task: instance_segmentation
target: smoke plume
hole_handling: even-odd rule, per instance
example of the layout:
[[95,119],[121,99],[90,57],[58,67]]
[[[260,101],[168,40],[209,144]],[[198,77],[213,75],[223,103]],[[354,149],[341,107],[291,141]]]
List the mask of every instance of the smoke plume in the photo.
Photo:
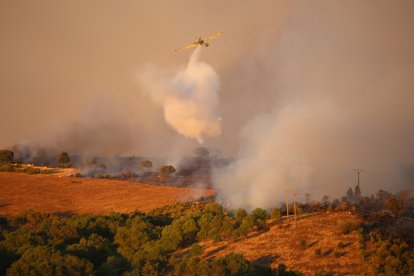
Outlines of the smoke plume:
[[221,132],[221,119],[218,115],[218,93],[220,85],[218,75],[210,65],[204,62],[200,61],[201,48],[199,47],[193,52],[187,65],[184,69],[179,71],[173,78],[169,78],[165,73],[159,72],[153,68],[140,75],[140,80],[144,88],[144,91],[150,95],[154,102],[162,106],[164,111],[164,117],[167,123],[180,134],[188,138],[194,139],[201,143],[204,141],[203,136],[218,136]]
[[[368,5],[324,4],[323,9],[301,3],[291,15],[291,19],[275,41],[257,49],[252,55],[260,62],[260,74],[256,73],[253,66],[242,79],[258,80],[256,86],[275,95],[271,112],[258,113],[246,123],[240,137],[241,144],[237,160],[232,166],[217,172],[215,184],[221,202],[234,208],[242,207],[250,209],[257,207],[271,208],[279,205],[285,198],[285,191],[296,192],[300,201],[304,201],[304,195],[309,192],[314,200],[320,200],[323,195],[340,197],[348,187],[354,188],[357,183],[355,168],[362,168],[361,181],[362,195],[369,195],[381,189],[396,190],[413,188],[414,180],[408,171],[414,171],[414,129],[412,125],[414,114],[412,106],[414,84],[412,76],[414,61],[409,45],[413,46],[413,40],[408,35],[408,14],[404,12],[403,7],[393,7],[388,15],[393,24],[383,23],[384,6],[374,8]],[[348,20],[351,13],[353,21]]]
[[[224,156],[236,161],[227,168],[216,172],[215,186],[223,203],[249,208],[277,206],[284,198],[286,190],[296,190],[299,196],[309,192],[316,201],[324,195],[339,197],[350,187],[355,187],[357,178],[354,168],[365,169],[361,174],[361,194],[368,195],[382,189],[393,191],[414,187],[414,70],[413,1],[402,0],[397,3],[385,0],[349,1],[281,1],[263,0],[260,5],[251,1],[211,1],[204,5],[197,1],[186,1],[178,6],[175,2],[152,2],[134,1],[120,7],[113,3],[99,1],[99,13],[94,4],[83,7],[82,14],[72,1],[59,2],[46,0],[44,5],[20,5],[15,1],[9,1],[0,11],[0,32],[3,38],[0,54],[0,91],[3,104],[0,110],[0,148],[34,139],[42,146],[77,155],[129,155],[170,157],[189,152],[203,140],[206,147],[220,148]],[[199,60],[200,50],[194,52],[189,63],[184,57],[191,51],[175,54],[171,51],[194,35],[207,35],[220,29],[227,34],[216,40],[202,55],[208,64]],[[157,64],[157,68],[148,68],[140,74],[141,93],[137,93],[136,68],[148,63]],[[217,117],[219,85],[221,90],[219,106],[223,121]],[[187,63],[181,70],[165,70]],[[95,105],[99,112],[84,112]],[[103,106],[100,99],[105,99],[110,103]],[[23,152],[18,158],[29,158]]]

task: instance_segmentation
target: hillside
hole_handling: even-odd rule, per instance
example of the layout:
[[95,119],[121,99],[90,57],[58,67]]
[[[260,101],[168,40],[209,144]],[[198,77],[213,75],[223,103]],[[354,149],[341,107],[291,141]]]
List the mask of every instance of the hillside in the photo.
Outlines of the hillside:
[[[324,213],[299,219],[295,228],[294,222],[277,225],[272,226],[268,231],[249,234],[246,238],[233,242],[229,241],[200,243],[203,250],[202,258],[207,259],[218,258],[223,257],[231,253],[239,253],[243,255],[250,261],[258,265],[270,266],[273,268],[277,268],[279,264],[283,263],[291,270],[299,271],[307,275],[315,275],[315,272],[331,273],[343,275],[355,275],[362,271],[367,271],[363,266],[362,256],[359,250],[360,242],[360,238],[357,230],[348,234],[344,234],[339,230],[344,223],[357,223],[359,219],[356,215],[351,215],[346,212],[328,214]],[[187,249],[179,252],[178,255],[184,255]],[[337,246],[341,241],[343,245],[343,249]],[[321,250],[320,255],[316,254],[317,249]]]
[[50,175],[31,175],[23,173],[0,173],[0,214],[10,215],[14,215],[24,210],[31,210],[49,213],[75,213],[106,214],[114,211],[116,212],[129,213],[137,210],[144,212],[164,205],[171,204],[180,201],[186,201],[198,198],[204,196],[210,196],[215,193],[210,189],[202,189],[180,188],[164,186],[156,186],[139,183],[116,180],[111,180],[80,178],[67,178]]

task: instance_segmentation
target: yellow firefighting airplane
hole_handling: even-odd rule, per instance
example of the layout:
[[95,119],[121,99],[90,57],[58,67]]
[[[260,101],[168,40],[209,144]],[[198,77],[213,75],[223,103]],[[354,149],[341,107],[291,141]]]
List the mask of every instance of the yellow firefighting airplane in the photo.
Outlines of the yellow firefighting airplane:
[[203,46],[208,47],[209,45],[210,44],[206,42],[209,41],[217,37],[222,35],[223,33],[224,32],[220,32],[218,33],[213,35],[209,37],[204,39],[201,37],[196,37],[196,41],[193,43],[184,47],[175,49],[175,52],[182,50],[187,49],[193,48],[199,46]]

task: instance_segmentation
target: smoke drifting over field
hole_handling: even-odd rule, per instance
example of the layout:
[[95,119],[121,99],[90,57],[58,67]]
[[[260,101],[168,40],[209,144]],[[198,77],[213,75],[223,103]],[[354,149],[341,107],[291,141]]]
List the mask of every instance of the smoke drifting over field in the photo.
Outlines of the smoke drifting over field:
[[[60,151],[65,150],[73,154],[168,156],[187,153],[203,141],[206,147],[220,149],[227,157],[234,157],[235,162],[224,169],[215,171],[215,184],[220,200],[234,207],[271,207],[283,200],[285,190],[296,190],[301,196],[309,191],[314,199],[320,199],[322,195],[341,196],[347,188],[356,184],[355,168],[362,168],[361,187],[364,196],[381,189],[396,190],[413,186],[414,180],[414,69],[413,2],[402,0],[397,3],[379,0],[363,1],[264,1],[260,3],[231,1],[209,1],[208,6],[196,1],[186,1],[182,6],[172,3],[131,4],[117,7],[99,2],[100,12],[96,13],[96,4],[86,8],[78,15],[79,8],[67,3],[52,12],[39,5],[0,9],[4,38],[0,86],[4,102],[20,103],[3,105],[0,123],[10,133],[1,137],[0,147],[11,146],[16,137],[31,138],[48,116],[67,119],[40,137],[54,137],[53,141],[36,139]],[[186,63],[190,51],[177,54],[172,51],[196,35],[206,35],[222,30],[226,33],[203,52],[203,58],[208,64],[199,60],[200,51],[195,51],[186,67],[177,69],[180,64]],[[83,116],[78,103],[90,98],[101,109],[101,113]],[[157,68],[141,71],[141,86],[137,87],[134,81],[136,69],[148,63],[156,64]],[[106,98],[109,103],[102,107],[100,98]],[[25,15],[26,25],[22,23],[20,14]],[[223,121],[218,120],[218,106]],[[78,25],[72,25],[75,14]],[[74,120],[82,123],[70,124]]]
[[[412,106],[414,99],[414,56],[412,52],[413,42],[407,23],[412,21],[401,7],[376,6],[334,4],[325,2],[324,9],[298,9],[290,22],[282,32],[276,44],[258,53],[273,74],[273,89],[278,98],[272,111],[252,118],[243,129],[242,136],[243,141],[237,162],[217,175],[216,184],[221,201],[235,207],[255,208],[259,206],[268,208],[277,205],[284,199],[285,191],[295,191],[301,196],[308,192],[318,201],[323,194],[339,196],[347,187],[354,187],[356,183],[355,167],[365,169],[361,176],[362,191],[366,196],[380,189],[396,190],[414,186],[414,179],[406,171],[414,171],[414,110]],[[391,8],[387,23],[381,22],[385,7]],[[271,84],[268,79],[263,80],[251,70],[249,77],[260,79]],[[353,18],[351,23],[348,18],[351,13]]]
[[158,71],[153,68],[149,68],[139,76],[140,81],[143,87],[143,91],[151,96],[154,102],[162,106],[164,111],[164,117],[167,123],[172,127],[180,134],[188,138],[195,139],[200,143],[204,142],[203,135],[218,136],[221,132],[221,119],[218,115],[218,91],[220,85],[218,75],[211,66],[204,62],[200,61],[201,48],[199,46],[192,54],[186,67],[178,72],[174,78],[170,78],[164,73]]

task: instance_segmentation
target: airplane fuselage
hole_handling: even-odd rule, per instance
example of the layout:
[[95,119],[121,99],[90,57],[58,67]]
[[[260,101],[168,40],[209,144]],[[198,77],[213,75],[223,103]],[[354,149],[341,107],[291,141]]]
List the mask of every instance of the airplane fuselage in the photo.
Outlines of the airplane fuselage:
[[204,39],[201,37],[196,37],[194,42],[192,44],[179,48],[178,48],[173,51],[176,51],[193,48],[200,46],[202,46],[209,47],[209,43],[206,43],[209,41],[223,34],[223,32],[221,32],[209,37],[208,37]]
[[203,41],[202,37],[196,37],[196,39],[195,43],[199,44],[203,44],[204,43],[204,39]]
[[204,39],[200,37],[196,37],[195,45],[196,44],[200,46],[203,46],[208,47],[209,45],[210,44],[206,43]]

